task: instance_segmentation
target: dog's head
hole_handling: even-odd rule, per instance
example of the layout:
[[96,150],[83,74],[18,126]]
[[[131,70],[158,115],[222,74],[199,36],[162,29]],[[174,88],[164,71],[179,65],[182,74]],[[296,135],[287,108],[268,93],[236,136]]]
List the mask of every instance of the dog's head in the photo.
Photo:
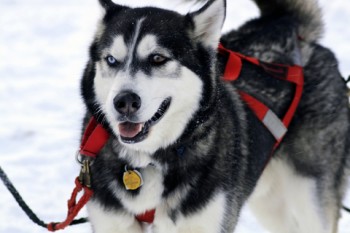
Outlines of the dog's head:
[[105,13],[101,21],[90,51],[91,58],[85,71],[82,83],[82,94],[89,109],[94,116],[109,126],[122,144],[130,149],[152,153],[173,143],[180,137],[188,123],[193,119],[197,112],[208,104],[208,100],[215,88],[215,72],[216,52],[225,16],[225,0],[211,0],[198,11],[185,15],[181,15],[175,12],[151,7],[143,8],[131,8],[118,5],[109,0],[99,0]]

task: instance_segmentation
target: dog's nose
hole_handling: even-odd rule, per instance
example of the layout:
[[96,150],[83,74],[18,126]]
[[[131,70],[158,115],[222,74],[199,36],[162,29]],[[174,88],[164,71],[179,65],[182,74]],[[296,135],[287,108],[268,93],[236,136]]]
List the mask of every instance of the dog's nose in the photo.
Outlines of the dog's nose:
[[114,99],[114,106],[117,111],[121,114],[125,115],[129,115],[134,113],[138,111],[141,106],[141,98],[136,94],[130,91],[124,91],[116,96]]

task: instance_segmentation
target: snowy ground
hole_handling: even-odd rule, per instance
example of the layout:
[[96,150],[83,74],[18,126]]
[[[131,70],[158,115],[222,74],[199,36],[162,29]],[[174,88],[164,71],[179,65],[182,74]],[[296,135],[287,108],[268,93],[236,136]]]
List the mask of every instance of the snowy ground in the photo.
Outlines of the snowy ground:
[[[96,21],[100,13],[95,0],[0,0],[0,163],[30,206],[46,221],[63,220],[66,210],[65,204],[73,186],[73,179],[77,174],[79,169],[74,160],[74,155],[79,143],[80,123],[84,109],[79,94],[79,81],[87,56],[87,49],[95,29]],[[327,32],[322,43],[333,49],[340,61],[340,68],[344,76],[350,75],[350,31],[347,30],[350,17],[350,3],[343,0],[321,0],[324,9]],[[22,212],[2,184],[0,182],[0,233],[42,233],[46,231],[32,224]],[[229,0],[229,17],[225,29],[236,27],[244,20],[257,15],[257,10],[249,0]],[[264,232],[256,222],[249,211],[245,209],[236,232],[241,233]],[[350,215],[344,212],[340,224],[340,233],[348,233],[350,228]],[[89,232],[89,225],[83,225],[65,230],[64,232],[85,233]],[[152,0],[153,3],[164,5],[164,1]],[[350,206],[349,194],[344,204]],[[176,7],[174,2],[169,6]],[[138,2],[130,0],[128,2]]]

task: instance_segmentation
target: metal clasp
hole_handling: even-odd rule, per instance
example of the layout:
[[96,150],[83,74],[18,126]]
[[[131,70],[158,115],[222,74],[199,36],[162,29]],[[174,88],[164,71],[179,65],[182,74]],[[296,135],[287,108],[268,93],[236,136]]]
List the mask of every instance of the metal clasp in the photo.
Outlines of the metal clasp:
[[90,171],[91,160],[87,159],[83,159],[81,163],[82,164],[80,173],[78,178],[80,183],[84,186],[91,188],[91,169]]

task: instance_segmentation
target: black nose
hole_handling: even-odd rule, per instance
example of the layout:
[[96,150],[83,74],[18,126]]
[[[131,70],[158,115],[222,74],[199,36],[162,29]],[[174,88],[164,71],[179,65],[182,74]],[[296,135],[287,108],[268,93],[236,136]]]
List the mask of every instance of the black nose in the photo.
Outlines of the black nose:
[[114,99],[114,106],[117,111],[121,114],[125,115],[129,115],[134,113],[138,111],[138,110],[141,106],[141,98],[136,94],[130,91],[124,91],[117,95]]

